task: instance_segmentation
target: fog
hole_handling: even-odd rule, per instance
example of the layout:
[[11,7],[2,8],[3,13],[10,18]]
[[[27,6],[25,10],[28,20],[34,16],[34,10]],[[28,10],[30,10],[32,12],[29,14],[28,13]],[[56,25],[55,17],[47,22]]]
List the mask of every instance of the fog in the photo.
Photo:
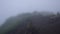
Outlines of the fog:
[[51,11],[55,12],[60,11],[60,0],[0,0],[0,25],[4,23],[4,22],[8,17],[16,15],[20,13],[32,12],[36,10],[37,11]]

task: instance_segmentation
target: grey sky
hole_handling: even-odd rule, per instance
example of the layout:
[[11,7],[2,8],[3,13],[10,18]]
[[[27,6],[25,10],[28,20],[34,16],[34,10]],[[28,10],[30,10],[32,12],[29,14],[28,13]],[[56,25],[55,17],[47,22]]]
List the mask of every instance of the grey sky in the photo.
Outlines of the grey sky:
[[15,15],[19,13],[31,12],[35,10],[40,11],[44,10],[42,11],[46,10],[44,11],[52,11],[57,12],[55,11],[60,11],[60,0],[0,0],[0,24],[2,24],[6,19],[7,18],[11,16]]

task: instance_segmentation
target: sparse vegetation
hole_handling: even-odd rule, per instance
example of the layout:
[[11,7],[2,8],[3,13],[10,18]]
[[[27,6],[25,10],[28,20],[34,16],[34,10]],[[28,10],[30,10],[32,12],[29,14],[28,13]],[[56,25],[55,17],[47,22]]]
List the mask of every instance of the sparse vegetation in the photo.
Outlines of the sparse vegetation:
[[51,13],[46,12],[48,13],[45,13],[41,12],[43,13],[35,12],[33,13],[27,13],[15,16],[16,17],[11,17],[7,19],[5,23],[0,27],[0,34],[60,34],[60,13],[55,14]]

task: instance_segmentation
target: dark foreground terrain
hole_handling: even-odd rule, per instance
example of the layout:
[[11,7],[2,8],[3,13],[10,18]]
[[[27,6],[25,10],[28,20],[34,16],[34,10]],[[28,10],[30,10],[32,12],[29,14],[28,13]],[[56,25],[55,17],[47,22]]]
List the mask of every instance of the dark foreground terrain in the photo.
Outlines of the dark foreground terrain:
[[28,13],[22,14],[15,16],[13,16],[7,19],[5,23],[0,27],[0,34],[60,34],[60,13],[55,14],[51,13],[43,13],[36,12],[32,13]]

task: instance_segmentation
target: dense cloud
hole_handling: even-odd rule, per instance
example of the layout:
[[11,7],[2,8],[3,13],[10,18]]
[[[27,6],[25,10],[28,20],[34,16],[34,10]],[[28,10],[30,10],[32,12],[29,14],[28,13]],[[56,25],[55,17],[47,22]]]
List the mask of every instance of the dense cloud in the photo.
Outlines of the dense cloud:
[[8,17],[13,16],[19,13],[31,12],[36,10],[39,11],[54,11],[52,12],[60,11],[60,0],[0,0],[0,24],[2,24]]

